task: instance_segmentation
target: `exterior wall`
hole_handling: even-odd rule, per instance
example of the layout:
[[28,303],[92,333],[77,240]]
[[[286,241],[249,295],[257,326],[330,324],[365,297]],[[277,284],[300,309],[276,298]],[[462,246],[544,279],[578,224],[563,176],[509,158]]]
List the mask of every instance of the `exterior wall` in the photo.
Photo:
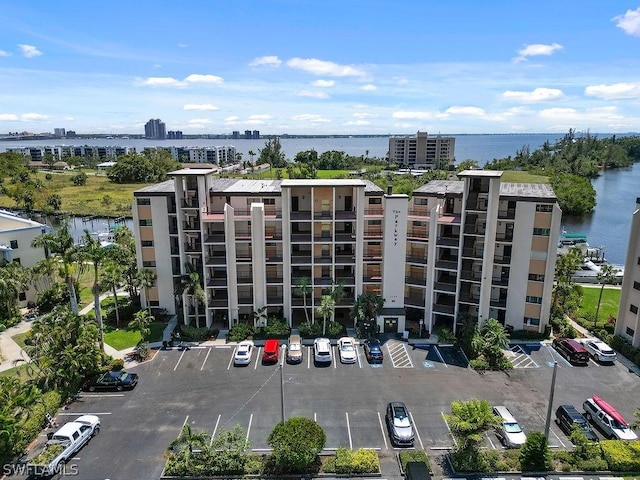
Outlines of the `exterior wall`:
[[629,237],[628,247],[617,319],[615,329],[615,333],[630,341],[634,347],[640,348],[640,318],[639,314],[640,308],[640,277],[640,198],[636,198],[636,210],[633,212]]

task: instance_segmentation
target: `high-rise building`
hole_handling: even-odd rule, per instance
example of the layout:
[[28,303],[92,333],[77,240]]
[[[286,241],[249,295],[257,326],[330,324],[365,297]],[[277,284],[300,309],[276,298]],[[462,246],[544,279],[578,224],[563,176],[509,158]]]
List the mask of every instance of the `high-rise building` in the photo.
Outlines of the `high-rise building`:
[[252,135],[252,139],[260,139],[260,131],[258,130],[253,130]]
[[640,305],[640,196],[636,200],[636,209],[632,215],[630,232],[619,305],[618,313],[615,325],[615,334],[621,336],[626,339],[636,348],[640,348],[640,317],[639,313]]
[[249,130],[245,130],[244,135],[245,139],[252,139],[252,132]]
[[159,119],[150,119],[145,125],[145,138],[150,139],[162,140],[166,139],[166,128],[165,124]]
[[240,137],[240,132],[238,131],[233,131],[232,134],[232,139],[239,139]]
[[55,128],[54,131],[54,136],[62,138],[63,137],[65,137],[65,129],[63,128]]
[[182,139],[183,137],[183,132],[181,131],[171,131],[171,130],[167,132],[167,138],[170,139]]
[[[252,313],[266,307],[267,314],[285,317],[293,328],[318,315],[316,308],[335,282],[344,286],[344,296],[337,302],[334,319],[353,328],[350,312],[359,294],[378,293],[385,301],[376,321],[382,332],[401,332],[413,327],[433,332],[445,327],[455,332],[460,318],[468,315],[481,323],[492,317],[516,330],[543,332],[549,320],[561,212],[555,195],[549,184],[515,184],[501,182],[502,171],[463,171],[456,181],[432,181],[413,192],[412,197],[382,190],[370,181],[357,179],[323,180],[255,180],[215,178],[213,169],[184,169],[170,173],[171,180],[135,191],[133,207],[138,266],[156,271],[156,285],[143,294],[143,305],[178,313],[182,321],[227,329],[237,322],[252,322]],[[174,285],[190,263],[200,273],[207,300],[199,303],[197,313],[188,295],[176,301]],[[308,281],[310,295],[302,299],[296,286]]]
[[406,168],[416,169],[441,170],[447,170],[454,164],[455,158],[455,137],[445,137],[438,135],[429,137],[427,132],[417,132],[416,136],[391,136],[389,139],[389,162],[394,163]]

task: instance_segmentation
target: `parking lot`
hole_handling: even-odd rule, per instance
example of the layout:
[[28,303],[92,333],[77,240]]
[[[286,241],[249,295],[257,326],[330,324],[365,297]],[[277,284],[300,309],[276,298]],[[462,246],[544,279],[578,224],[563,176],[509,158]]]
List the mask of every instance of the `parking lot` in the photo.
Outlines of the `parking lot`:
[[[554,361],[558,363],[554,408],[561,404],[573,404],[582,412],[582,402],[594,393],[608,400],[630,421],[639,405],[633,400],[640,396],[640,379],[618,363],[607,366],[591,362],[588,367],[573,367],[548,346],[539,344],[511,345],[514,370],[504,373],[491,372],[481,375],[468,368],[465,355],[450,346],[442,348],[431,345],[410,345],[398,340],[389,340],[383,344],[384,360],[383,365],[369,365],[360,346],[356,364],[345,365],[337,361],[337,349],[333,347],[334,360],[330,366],[314,366],[312,349],[305,345],[303,363],[295,365],[261,364],[261,349],[256,349],[249,366],[233,367],[234,345],[213,345],[181,350],[159,351],[154,359],[131,370],[140,375],[140,384],[131,392],[85,394],[62,414],[69,420],[82,413],[98,414],[102,422],[101,433],[80,451],[76,460],[80,478],[158,478],[164,465],[164,454],[169,443],[178,436],[184,424],[189,423],[193,429],[214,432],[240,424],[253,451],[268,450],[267,436],[282,417],[281,388],[284,392],[284,417],[301,416],[317,420],[327,435],[326,448],[375,448],[389,454],[393,451],[384,420],[385,405],[391,401],[403,401],[407,406],[413,419],[416,432],[415,448],[429,450],[447,449],[454,444],[442,415],[449,412],[452,401],[478,398],[508,407],[526,432],[544,429]],[[552,422],[549,442],[556,448],[571,448],[566,435]],[[502,448],[492,432],[486,438],[487,448]]]

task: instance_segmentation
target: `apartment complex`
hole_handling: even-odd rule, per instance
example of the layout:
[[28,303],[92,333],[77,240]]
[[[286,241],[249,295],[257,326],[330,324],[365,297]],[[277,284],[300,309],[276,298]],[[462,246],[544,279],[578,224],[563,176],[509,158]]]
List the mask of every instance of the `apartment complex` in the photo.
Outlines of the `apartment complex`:
[[166,124],[159,119],[150,119],[145,125],[145,138],[150,139],[155,139],[162,140],[166,139]]
[[640,319],[638,312],[640,305],[640,197],[636,199],[636,209],[633,213],[629,237],[628,247],[620,298],[619,308],[615,328],[615,334],[619,335],[629,340],[634,347],[640,348]]
[[[6,262],[18,262],[23,266],[27,268],[31,268],[40,260],[46,258],[46,253],[44,248],[33,248],[31,245],[34,239],[39,236],[50,231],[50,227],[31,220],[25,219],[9,212],[0,211],[0,265]],[[19,294],[19,301],[20,307],[26,307],[27,303],[36,301],[36,289],[32,287],[27,290]]]
[[[460,316],[469,315],[482,321],[492,317],[518,330],[544,331],[549,315],[561,213],[550,185],[502,183],[499,171],[463,171],[457,180],[431,182],[414,191],[412,197],[383,190],[367,180],[252,180],[215,178],[213,170],[185,169],[170,173],[172,179],[134,192],[134,223],[139,267],[155,270],[158,280],[143,301],[152,307],[178,313],[185,322],[227,328],[237,321],[252,321],[252,312],[265,308],[269,315],[284,316],[293,327],[318,316],[316,309],[323,295],[330,292],[334,283],[344,285],[344,296],[337,302],[334,319],[352,327],[350,311],[358,294],[379,293],[385,301],[377,321],[382,332],[401,332],[409,328],[423,328],[431,332],[445,326],[455,331]],[[186,272],[189,263],[200,273],[206,295],[206,304],[194,303],[188,294],[176,301],[175,286]],[[309,284],[309,295],[301,295],[300,284]]]
[[429,136],[427,132],[417,132],[416,136],[391,136],[389,139],[389,161],[406,168],[416,169],[439,170],[447,170],[454,165],[455,137]]

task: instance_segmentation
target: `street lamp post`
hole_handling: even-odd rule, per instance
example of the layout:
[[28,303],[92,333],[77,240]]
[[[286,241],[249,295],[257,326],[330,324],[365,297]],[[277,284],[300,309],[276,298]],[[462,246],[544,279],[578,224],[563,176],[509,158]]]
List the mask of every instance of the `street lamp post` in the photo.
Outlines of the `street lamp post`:
[[548,442],[549,437],[549,433],[551,417],[553,402],[555,387],[557,367],[558,367],[558,362],[554,360],[552,379],[551,385],[548,405],[545,426],[544,435]]
[[282,345],[282,351],[280,367],[281,395],[281,421],[284,425],[285,419],[285,405],[284,384],[284,371],[283,373],[284,368],[285,358],[286,354],[285,345]]

